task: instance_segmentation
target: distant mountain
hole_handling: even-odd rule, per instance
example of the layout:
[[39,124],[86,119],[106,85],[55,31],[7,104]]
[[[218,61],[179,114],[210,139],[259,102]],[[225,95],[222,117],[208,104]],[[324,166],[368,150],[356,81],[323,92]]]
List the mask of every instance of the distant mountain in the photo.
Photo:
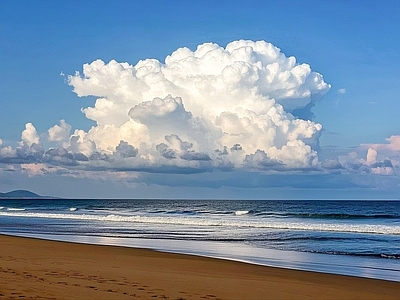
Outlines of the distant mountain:
[[13,191],[5,193],[0,193],[0,198],[4,199],[5,198],[20,198],[18,199],[25,198],[33,199],[44,198],[50,198],[48,197],[44,197],[29,191],[25,190],[16,190],[14,191]]

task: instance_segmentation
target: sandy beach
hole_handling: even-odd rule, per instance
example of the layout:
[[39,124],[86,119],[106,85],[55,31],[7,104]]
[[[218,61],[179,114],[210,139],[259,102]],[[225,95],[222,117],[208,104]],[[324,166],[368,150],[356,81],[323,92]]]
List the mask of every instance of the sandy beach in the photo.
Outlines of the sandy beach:
[[180,254],[164,253],[151,250],[121,247],[79,244],[0,235],[0,299],[127,299],[131,298],[152,299],[323,299],[399,299],[400,291],[400,283],[387,281],[282,269],[255,265],[238,262]]

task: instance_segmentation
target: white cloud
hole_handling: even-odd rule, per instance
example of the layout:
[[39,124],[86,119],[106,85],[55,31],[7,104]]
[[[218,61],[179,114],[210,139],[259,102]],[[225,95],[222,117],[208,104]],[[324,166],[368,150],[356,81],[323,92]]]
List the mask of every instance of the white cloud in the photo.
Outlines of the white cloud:
[[250,41],[236,41],[229,44],[224,48],[214,44],[208,43],[198,46],[194,52],[186,48],[180,48],[165,58],[165,64],[153,59],[141,60],[134,66],[127,63],[119,63],[115,61],[111,61],[107,64],[100,60],[84,65],[82,77],[78,72],[75,76],[69,76],[69,82],[79,97],[91,95],[100,97],[94,106],[83,110],[87,117],[96,121],[100,124],[110,124],[121,125],[129,119],[125,112],[144,101],[150,101],[157,97],[164,98],[169,94],[182,97],[187,109],[196,116],[207,114],[215,117],[226,110],[233,111],[238,107],[252,110],[258,113],[264,113],[276,102],[283,105],[286,110],[290,111],[294,109],[303,108],[309,103],[318,101],[329,90],[330,86],[324,82],[321,75],[311,71],[309,65],[305,64],[297,65],[294,57],[286,57],[277,47],[263,41],[254,42]]
[[[225,48],[213,43],[200,44],[195,51],[185,48],[178,49],[166,57],[164,63],[154,59],[141,60],[135,66],[125,62],[120,63],[113,60],[108,63],[98,60],[83,66],[83,72],[68,77],[68,82],[79,97],[92,95],[97,97],[93,106],[81,110],[86,116],[97,124],[87,131],[77,129],[71,134],[72,126],[61,120],[59,125],[52,126],[47,133],[48,141],[58,143],[56,148],[40,152],[40,140],[35,128],[31,123],[27,124],[22,136],[21,148],[17,149],[16,159],[25,161],[33,157],[35,162],[44,161],[50,164],[76,166],[91,169],[166,170],[172,170],[192,168],[202,170],[214,168],[238,168],[273,169],[314,168],[320,166],[316,150],[322,129],[321,125],[305,118],[306,112],[326,94],[330,87],[319,73],[313,72],[308,64],[297,64],[295,57],[287,57],[275,46],[262,40],[257,42],[240,40],[228,44]],[[35,155],[27,156],[21,155],[26,147]],[[302,115],[303,119],[296,117]]]
[[0,149],[0,156],[3,158],[12,158],[17,156],[17,152],[16,149],[15,149],[10,146],[7,146]]
[[372,164],[376,163],[377,157],[377,151],[371,148],[369,148],[367,154],[367,164],[371,165]]
[[94,152],[95,152],[96,148],[96,147],[95,143],[87,138],[87,134],[82,130],[75,130],[73,134],[71,135],[70,140],[70,144],[68,148],[72,153],[81,153],[84,155],[88,156]]
[[21,137],[21,141],[22,139],[21,145],[24,145],[30,147],[34,144],[39,144],[39,137],[35,128],[32,123],[27,123],[25,126],[25,130],[22,132]]
[[58,142],[62,145],[66,145],[70,137],[71,125],[70,125],[64,121],[66,120],[60,120],[60,125],[56,125],[48,129],[48,140],[50,141],[54,141]]
[[[87,118],[96,122],[89,130],[75,129],[64,120],[39,135],[32,123],[26,124],[19,145],[14,147],[0,140],[0,163],[7,174],[23,173],[29,176],[41,175],[50,180],[49,174],[67,175],[86,187],[87,179],[93,179],[130,185],[146,185],[146,194],[158,186],[180,187],[207,186],[206,193],[225,187],[234,187],[236,193],[241,187],[318,188],[343,188],[347,196],[347,189],[370,186],[377,190],[382,187],[384,182],[398,190],[400,170],[400,135],[391,136],[386,143],[362,145],[352,153],[336,158],[327,153],[321,163],[318,158],[319,140],[323,125],[313,122],[311,109],[331,89],[320,74],[312,71],[308,64],[297,64],[295,57],[287,57],[274,45],[261,41],[256,42],[239,40],[222,47],[213,43],[200,44],[195,50],[180,47],[162,61],[147,59],[134,63],[96,60],[83,66],[83,71],[66,77],[66,82],[71,86],[78,97],[95,96],[96,100],[82,111]],[[337,101],[348,91],[341,87],[337,92]],[[40,137],[48,138],[42,146]],[[265,191],[260,189],[261,197],[265,197]],[[219,172],[233,169],[237,172]],[[52,148],[43,149],[49,143]]]
[[393,151],[400,151],[400,135],[394,135],[389,138],[385,139],[390,143],[388,144],[376,144],[376,147],[379,149],[387,149]]
[[[176,136],[192,145],[191,153],[197,155],[181,154],[178,158],[208,158],[225,164],[229,161],[238,167],[242,166],[246,156],[262,150],[271,160],[276,160],[289,167],[303,167],[316,166],[318,162],[317,154],[313,148],[317,145],[322,126],[311,121],[297,119],[291,114],[319,101],[330,88],[319,73],[312,72],[308,64],[296,64],[295,57],[286,57],[277,47],[263,41],[254,42],[241,40],[230,43],[225,48],[213,43],[200,44],[195,51],[182,47],[166,57],[165,63],[152,59],[143,60],[134,65],[112,61],[107,64],[100,60],[84,65],[82,75],[78,72],[73,76],[68,77],[69,84],[74,87],[74,92],[81,97],[91,95],[98,97],[94,105],[83,110],[87,117],[98,123],[87,132],[74,133],[71,151],[82,151],[86,155],[96,151],[112,154],[122,140],[138,150],[138,158],[150,156],[156,164],[174,156],[174,151],[181,151],[169,146],[158,152],[157,146],[165,142],[166,136]],[[223,161],[216,150],[232,148],[236,144],[243,148],[241,153],[229,151]],[[93,143],[83,151],[82,144]]]

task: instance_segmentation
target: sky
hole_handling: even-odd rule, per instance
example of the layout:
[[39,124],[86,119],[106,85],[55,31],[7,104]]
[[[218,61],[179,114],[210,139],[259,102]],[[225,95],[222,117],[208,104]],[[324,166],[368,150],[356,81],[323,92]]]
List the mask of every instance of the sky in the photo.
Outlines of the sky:
[[400,199],[400,86],[399,82],[400,56],[400,4],[396,1],[172,1],[20,1],[2,0],[0,4],[0,59],[0,192],[26,189],[42,195],[69,198],[169,198],[200,199]]

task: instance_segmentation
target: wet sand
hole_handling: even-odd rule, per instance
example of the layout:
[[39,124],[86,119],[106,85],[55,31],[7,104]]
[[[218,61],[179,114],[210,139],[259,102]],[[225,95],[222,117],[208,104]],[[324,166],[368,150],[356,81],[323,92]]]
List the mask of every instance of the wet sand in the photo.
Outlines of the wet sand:
[[239,262],[188,255],[158,252],[151,250],[112,246],[88,245],[0,235],[0,299],[130,299],[134,298],[149,299],[326,299],[400,299],[400,283],[387,281],[292,270],[253,265]]

